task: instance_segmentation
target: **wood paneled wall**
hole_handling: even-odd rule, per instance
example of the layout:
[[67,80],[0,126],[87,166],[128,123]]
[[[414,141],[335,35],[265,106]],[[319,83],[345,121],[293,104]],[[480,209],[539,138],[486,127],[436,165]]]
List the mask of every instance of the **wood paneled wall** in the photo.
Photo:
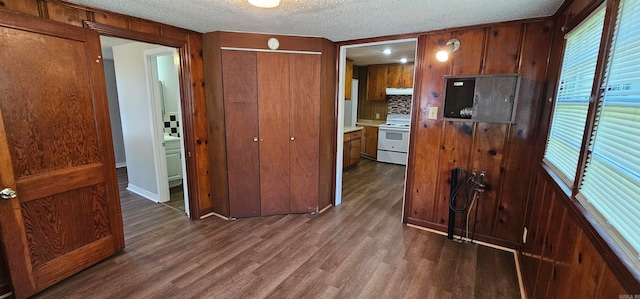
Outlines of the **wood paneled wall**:
[[67,2],[55,0],[1,0],[0,8],[31,15],[53,21],[80,27],[84,26],[85,21],[113,27],[111,35],[118,36],[117,32],[126,32],[122,37],[161,44],[162,40],[182,41],[184,46],[180,49],[181,61],[181,85],[183,120],[183,125],[186,131],[185,138],[186,151],[191,153],[191,157],[187,162],[192,218],[197,218],[210,210],[211,202],[211,189],[209,179],[209,173],[207,125],[205,110],[204,79],[202,57],[202,35],[199,33],[151,21]]
[[[528,238],[521,248],[522,273],[526,290],[529,298],[564,298],[568,297],[615,298],[625,294],[640,294],[640,282],[637,275],[631,273],[598,231],[585,216],[580,204],[569,198],[570,188],[561,185],[560,180],[541,164],[549,129],[555,95],[563,56],[564,40],[563,27],[575,26],[604,1],[600,0],[570,0],[565,2],[556,15],[556,23],[551,55],[549,61],[548,84],[543,101],[534,158],[534,176],[529,195],[527,213],[524,225],[528,232]],[[606,2],[610,7],[616,0]],[[607,15],[618,13],[610,10]]]
[[229,216],[229,204],[225,131],[222,84],[221,47],[226,47],[252,49],[267,49],[267,40],[273,36],[280,41],[280,50],[321,52],[321,81],[320,126],[320,153],[319,208],[321,209],[331,204],[335,187],[335,181],[333,177],[335,173],[335,154],[336,150],[335,115],[337,92],[335,86],[335,81],[337,70],[335,55],[335,46],[332,42],[321,38],[226,32],[212,32],[204,34],[203,38],[204,46],[204,61],[208,111],[209,119],[209,136],[213,142],[210,147],[210,153],[211,185],[214,186],[213,191],[211,210],[220,215]]
[[567,208],[570,203],[564,193],[542,167],[536,166],[531,202],[531,206],[525,220],[528,233],[527,242],[522,245],[521,252],[521,269],[526,290],[529,298],[616,298],[623,294],[632,294],[632,290],[626,291],[616,277],[612,268],[608,266],[603,257],[594,246],[572,212]]
[[[367,90],[368,68],[367,66],[360,66],[357,70],[359,80],[358,91],[358,119],[379,120],[385,121],[388,113],[388,105],[389,101],[371,101],[367,100]],[[379,114],[379,118],[376,118],[376,114]],[[354,67],[354,74],[356,73],[356,69]]]
[[[415,95],[413,106],[412,142],[410,151],[405,212],[405,221],[438,230],[446,231],[450,190],[449,176],[452,168],[462,167],[469,171],[473,169],[486,170],[486,190],[478,199],[478,216],[475,235],[477,239],[514,248],[520,243],[532,165],[532,150],[535,140],[539,109],[543,91],[552,36],[553,20],[549,18],[505,23],[442,31],[420,36],[418,42]],[[438,112],[442,111],[442,96],[445,75],[499,74],[501,73],[521,73],[522,77],[515,124],[433,120],[428,119],[428,107],[438,107]],[[461,47],[448,62],[443,63],[435,60],[435,53],[452,37],[460,39]],[[458,221],[458,228],[462,227],[462,221]]]

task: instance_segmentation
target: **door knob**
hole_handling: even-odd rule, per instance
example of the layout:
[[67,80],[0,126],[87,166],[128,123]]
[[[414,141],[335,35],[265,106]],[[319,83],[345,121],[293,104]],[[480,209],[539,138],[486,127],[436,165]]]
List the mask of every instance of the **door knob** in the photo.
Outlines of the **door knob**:
[[295,139],[294,135],[293,137],[292,135],[290,138],[291,141],[294,141]]
[[255,142],[259,141],[258,140],[258,137],[254,137],[253,140]]
[[10,188],[6,188],[1,191],[0,192],[0,198],[7,200],[17,197],[17,192],[14,190]]

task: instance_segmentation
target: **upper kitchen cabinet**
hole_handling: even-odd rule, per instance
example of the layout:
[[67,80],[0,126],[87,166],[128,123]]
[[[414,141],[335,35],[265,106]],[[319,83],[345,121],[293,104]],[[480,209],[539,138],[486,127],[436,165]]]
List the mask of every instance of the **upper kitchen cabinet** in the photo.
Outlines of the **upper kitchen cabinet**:
[[333,133],[334,118],[335,74],[334,70],[335,52],[333,42],[319,38],[304,38],[288,36],[275,36],[280,42],[280,50],[266,52],[261,50],[267,48],[267,41],[273,35],[221,32],[213,32],[204,34],[203,42],[209,138],[211,185],[217,187],[212,191],[213,212],[230,218],[262,216],[279,214],[315,212],[331,204],[331,182],[335,141]]
[[388,65],[370,65],[368,68],[367,93],[367,100],[374,101],[386,101],[386,91],[388,79]]
[[396,64],[392,65],[388,65],[387,88],[412,88],[413,86],[414,64]]
[[347,101],[351,99],[352,89],[353,69],[353,61],[348,59],[346,60],[345,75],[345,92],[344,97]]

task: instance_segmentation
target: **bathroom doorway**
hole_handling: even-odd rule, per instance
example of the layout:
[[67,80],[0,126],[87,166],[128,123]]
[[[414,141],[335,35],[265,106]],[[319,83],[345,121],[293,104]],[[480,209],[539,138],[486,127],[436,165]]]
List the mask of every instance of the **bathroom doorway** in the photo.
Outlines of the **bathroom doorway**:
[[180,58],[176,48],[113,37],[101,36],[105,69],[105,77],[109,101],[114,147],[119,176],[126,177],[126,189],[150,200],[181,211],[189,217],[189,206],[185,157],[184,134],[182,127],[182,119],[179,70]]

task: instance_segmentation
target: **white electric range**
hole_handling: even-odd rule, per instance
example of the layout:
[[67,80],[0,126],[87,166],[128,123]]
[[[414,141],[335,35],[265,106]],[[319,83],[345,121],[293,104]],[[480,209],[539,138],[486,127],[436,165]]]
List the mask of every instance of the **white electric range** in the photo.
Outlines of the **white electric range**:
[[388,114],[386,123],[379,126],[377,161],[381,162],[405,165],[407,164],[407,156],[409,144],[410,125],[411,121],[411,115],[405,114]]

